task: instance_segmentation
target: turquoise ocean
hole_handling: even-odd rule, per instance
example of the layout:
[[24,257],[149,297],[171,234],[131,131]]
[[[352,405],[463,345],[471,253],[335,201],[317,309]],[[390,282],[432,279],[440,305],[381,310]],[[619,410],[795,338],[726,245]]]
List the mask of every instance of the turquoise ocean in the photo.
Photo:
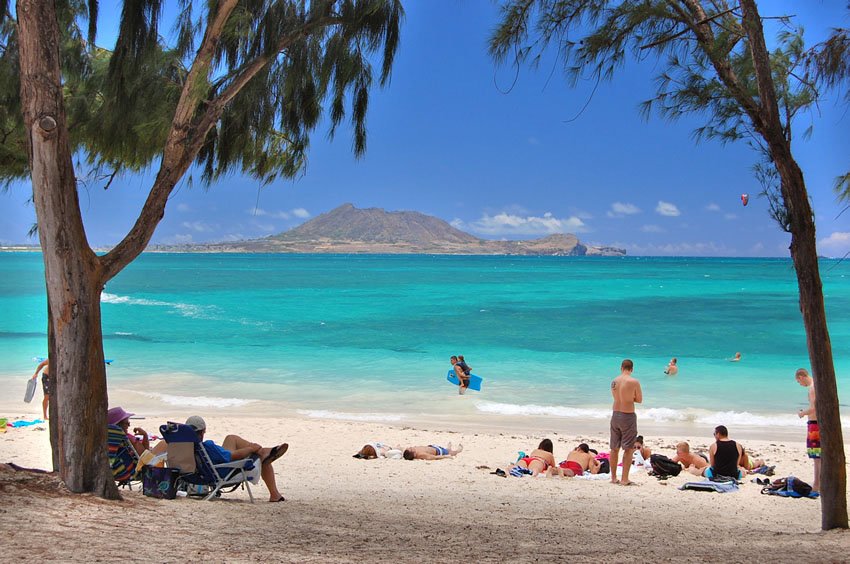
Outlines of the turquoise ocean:
[[[353,255],[175,254],[145,253],[107,285],[102,296],[104,342],[110,388],[188,411],[274,406],[279,411],[308,417],[397,422],[427,418],[542,417],[558,420],[606,418],[610,410],[609,384],[624,357],[633,359],[646,399],[639,415],[645,421],[768,427],[801,425],[794,412],[805,404],[805,392],[793,380],[795,368],[809,366],[793,268],[786,259],[520,257]],[[0,374],[6,382],[32,375],[36,357],[46,356],[46,322],[42,259],[39,253],[0,253]],[[821,261],[830,330],[845,422],[850,411],[850,261]],[[460,397],[445,380],[451,354],[464,354],[473,371],[484,378],[484,391]],[[680,375],[670,378],[662,372],[672,355],[679,358]],[[744,357],[740,363],[727,362],[738,350]]]

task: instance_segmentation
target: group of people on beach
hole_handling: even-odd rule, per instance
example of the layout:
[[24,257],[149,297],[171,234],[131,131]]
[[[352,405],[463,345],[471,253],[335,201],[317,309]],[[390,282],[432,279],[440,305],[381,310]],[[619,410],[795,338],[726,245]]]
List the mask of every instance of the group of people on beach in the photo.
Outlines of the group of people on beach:
[[[205,421],[201,416],[193,415],[187,419],[185,424],[193,429],[198,434],[198,439],[203,445],[213,464],[222,464],[253,457],[260,461],[261,465],[260,475],[270,493],[269,502],[281,502],[286,500],[277,487],[275,474],[272,464],[287,452],[289,445],[285,443],[270,447],[265,447],[234,434],[226,435],[220,446],[211,440],[204,440],[207,428]],[[121,406],[107,410],[107,424],[120,427],[127,436],[128,441],[140,457],[147,451],[155,456],[165,454],[167,450],[167,443],[163,439],[151,448],[151,437],[142,427],[136,427],[130,432],[130,417],[136,414],[125,411]]]
[[[628,486],[634,484],[629,476],[635,459],[642,464],[650,459],[652,453],[638,433],[635,405],[643,402],[643,392],[639,381],[633,376],[634,364],[629,358],[621,362],[620,374],[612,380],[610,387],[613,400],[609,442],[610,452],[606,456],[583,442],[574,447],[562,461],[556,462],[553,442],[547,437],[529,454],[524,453],[504,471],[498,470],[493,474],[521,476],[528,474],[569,477],[610,472],[610,483]],[[731,478],[739,480],[751,472],[765,473],[765,460],[751,458],[743,446],[730,438],[728,430],[723,424],[714,428],[715,442],[711,444],[706,455],[692,453],[687,442],[678,442],[672,462],[681,464],[689,473],[709,479]],[[194,429],[215,464],[256,456],[262,463],[261,476],[270,492],[270,501],[284,501],[278,489],[272,464],[288,450],[288,443],[266,447],[234,435],[227,435],[221,445],[205,439],[206,423],[200,416],[192,415],[185,423]],[[462,444],[455,448],[436,444],[402,447],[372,441],[363,446],[353,457],[362,459],[395,458],[410,460],[440,460],[454,457],[464,450]],[[808,408],[799,410],[798,417],[807,417],[807,454],[814,462],[813,491],[820,491],[820,440],[816,414],[813,380],[806,369],[800,368],[795,373],[796,382],[808,389]],[[166,451],[164,440],[152,448],[149,433],[137,426],[130,433],[130,413],[118,406],[107,412],[107,423],[120,427],[127,435],[129,442],[140,455],[148,449],[155,455]],[[451,357],[458,375],[465,374],[463,356]],[[617,470],[620,457],[622,451],[622,469],[619,476]]]

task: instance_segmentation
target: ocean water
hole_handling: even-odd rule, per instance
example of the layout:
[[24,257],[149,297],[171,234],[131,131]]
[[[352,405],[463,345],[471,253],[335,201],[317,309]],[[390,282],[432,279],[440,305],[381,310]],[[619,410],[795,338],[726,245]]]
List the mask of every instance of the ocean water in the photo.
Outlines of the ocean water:
[[[610,412],[610,384],[623,358],[632,358],[646,398],[638,414],[644,421],[787,427],[800,425],[795,411],[806,404],[805,391],[794,382],[794,369],[809,366],[794,274],[790,260],[766,259],[386,256],[212,254],[144,254],[105,287],[102,300],[105,357],[116,359],[108,369],[109,388],[180,409],[210,411],[254,405],[309,417],[398,422],[426,418],[500,418],[605,419]],[[46,322],[42,259],[38,253],[0,253],[0,377],[21,379],[33,373],[35,357],[46,356]],[[840,395],[850,394],[850,261],[822,261],[821,267]],[[451,354],[462,354],[484,380],[484,391],[459,398],[445,380]],[[670,378],[662,372],[671,356],[679,357],[680,375]],[[726,361],[738,350],[744,357],[738,364]],[[841,412],[850,415],[845,398]]]

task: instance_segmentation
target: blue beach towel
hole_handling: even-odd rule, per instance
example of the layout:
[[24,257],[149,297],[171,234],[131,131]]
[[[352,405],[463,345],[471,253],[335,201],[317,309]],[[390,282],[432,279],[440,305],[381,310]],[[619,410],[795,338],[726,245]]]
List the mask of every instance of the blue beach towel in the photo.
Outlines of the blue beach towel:
[[45,423],[45,421],[40,419],[39,419],[29,421],[25,420],[20,420],[12,422],[8,422],[7,425],[8,427],[17,428],[30,426]]
[[518,477],[522,477],[525,475],[531,475],[532,471],[526,468],[518,467],[520,466],[516,466],[511,469],[509,473],[513,476]]
[[715,482],[707,480],[706,481],[692,482],[687,482],[678,489],[683,490],[705,491],[721,493],[737,492],[739,489],[736,483],[731,481],[727,482]]

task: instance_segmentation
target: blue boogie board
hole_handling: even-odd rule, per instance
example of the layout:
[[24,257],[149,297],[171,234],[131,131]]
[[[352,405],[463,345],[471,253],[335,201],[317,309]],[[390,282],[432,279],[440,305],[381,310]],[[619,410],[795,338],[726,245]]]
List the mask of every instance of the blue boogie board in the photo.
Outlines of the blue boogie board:
[[[474,374],[470,374],[469,379],[470,377],[469,387],[468,389],[475,391],[481,391],[482,378]],[[447,377],[447,381],[455,386],[459,386],[460,382],[453,369],[448,371]]]

